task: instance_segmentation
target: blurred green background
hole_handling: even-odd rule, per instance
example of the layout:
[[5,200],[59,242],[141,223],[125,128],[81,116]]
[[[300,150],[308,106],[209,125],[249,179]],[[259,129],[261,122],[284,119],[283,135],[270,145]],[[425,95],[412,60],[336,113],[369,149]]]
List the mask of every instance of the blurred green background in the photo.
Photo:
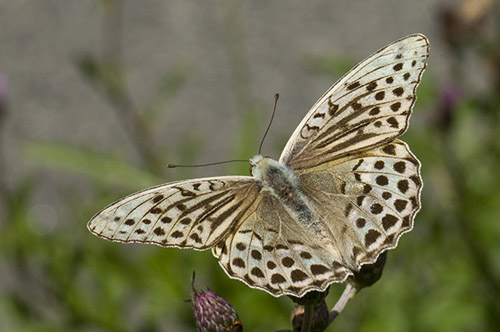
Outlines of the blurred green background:
[[[0,0],[0,331],[195,331],[189,299],[192,271],[197,272],[197,288],[209,287],[230,301],[242,318],[246,331],[271,331],[288,328],[293,303],[286,297],[276,298],[228,278],[210,253],[111,243],[90,235],[85,224],[95,212],[124,195],[149,186],[187,177],[248,173],[248,165],[236,164],[198,169],[166,169],[165,163],[198,163],[254,156],[270,114],[275,90],[281,94],[277,115],[264,149],[265,154],[277,158],[289,135],[318,97],[351,66],[389,42],[415,32],[425,33],[431,41],[431,55],[408,132],[402,137],[421,161],[424,184],[421,212],[417,216],[414,230],[402,238],[397,249],[390,251],[382,280],[359,293],[327,331],[500,331],[500,69],[500,5],[496,0],[414,1],[389,0],[377,1],[206,1],[16,1]],[[342,290],[342,285],[333,285],[327,302],[331,308]]]

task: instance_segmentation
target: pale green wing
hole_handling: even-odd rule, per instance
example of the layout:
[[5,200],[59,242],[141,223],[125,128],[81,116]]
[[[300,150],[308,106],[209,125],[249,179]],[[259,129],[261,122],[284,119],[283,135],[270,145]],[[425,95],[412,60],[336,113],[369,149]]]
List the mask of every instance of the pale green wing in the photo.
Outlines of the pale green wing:
[[403,134],[407,128],[410,115],[416,99],[416,90],[426,65],[430,44],[424,35],[414,34],[401,39],[381,49],[357,65],[330,88],[314,105],[297,128],[289,140],[280,158],[280,162],[296,170],[315,166],[355,152],[388,142]]
[[330,229],[341,253],[343,263],[355,272],[362,264],[374,262],[382,251],[396,247],[401,234],[412,230],[414,217],[420,208],[420,194],[422,187],[419,162],[412,154],[404,142],[397,140],[370,150],[344,157],[312,169],[303,170],[298,173],[299,189],[308,197],[311,208]]
[[351,273],[341,262],[341,257],[333,246],[327,246],[316,238],[307,233],[276,199],[270,196],[262,195],[248,211],[246,215],[236,228],[230,233],[226,239],[213,248],[213,255],[219,258],[219,262],[229,276],[242,281],[254,288],[262,289],[275,296],[290,295],[301,297],[305,292],[313,290],[322,291],[331,283],[344,281]]
[[243,176],[226,176],[209,178],[195,179],[170,183],[150,188],[130,195],[111,204],[95,215],[88,223],[88,229],[94,234],[110,241],[149,243],[167,247],[173,247],[192,248],[201,250],[210,248],[219,242],[240,220],[257,197],[260,186],[254,178]]

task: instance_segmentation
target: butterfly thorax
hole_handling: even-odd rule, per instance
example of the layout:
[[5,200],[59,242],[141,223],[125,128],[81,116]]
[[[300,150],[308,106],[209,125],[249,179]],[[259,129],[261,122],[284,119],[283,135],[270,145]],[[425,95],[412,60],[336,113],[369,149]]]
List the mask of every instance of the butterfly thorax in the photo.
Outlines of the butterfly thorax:
[[[319,222],[318,216],[310,208],[311,204],[306,196],[300,189],[299,181],[292,169],[272,159],[257,155],[250,160],[252,166],[252,174],[262,185],[261,193],[265,195],[267,194],[278,200],[285,209],[287,209],[289,214],[295,216],[294,220],[298,223],[301,228],[307,233],[309,238],[313,239],[321,243],[324,250],[329,253],[331,257],[343,257],[335,245],[331,231],[324,222]],[[348,265],[352,270],[356,267]],[[327,256],[322,258],[328,260]]]
[[252,174],[262,185],[262,192],[274,197],[294,214],[305,225],[309,224],[315,219],[307,204],[306,199],[299,189],[297,179],[293,171],[284,165],[270,158],[264,157],[257,155],[251,159],[252,169]]

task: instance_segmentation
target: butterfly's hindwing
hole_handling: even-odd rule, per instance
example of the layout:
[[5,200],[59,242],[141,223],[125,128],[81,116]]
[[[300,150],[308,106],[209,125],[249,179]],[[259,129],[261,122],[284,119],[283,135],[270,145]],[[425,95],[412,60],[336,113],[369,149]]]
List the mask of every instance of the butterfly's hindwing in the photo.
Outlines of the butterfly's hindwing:
[[177,246],[187,248],[206,249],[215,245],[225,234],[243,215],[256,198],[260,185],[251,177],[236,177],[227,176],[183,181],[157,186],[128,196],[112,204],[94,216],[89,222],[88,227],[91,232],[105,239],[122,242],[130,242],[151,243],[167,247]]
[[301,169],[327,162],[339,157],[389,141],[401,135],[407,129],[409,117],[416,98],[416,90],[426,65],[425,61],[428,56],[429,44],[425,36],[416,33],[393,43],[378,51],[355,67],[330,88],[311,109],[291,137],[280,158],[280,162],[294,169]]
[[404,142],[397,140],[368,151],[364,151],[309,170],[303,170],[299,176],[301,190],[310,198],[311,208],[318,215],[329,216],[321,221],[329,226],[342,255],[345,265],[355,269],[363,264],[374,262],[382,251],[396,247],[400,235],[412,229],[414,216],[420,208],[420,193],[422,186],[419,162],[411,153]]
[[218,257],[221,265],[230,277],[242,280],[252,287],[262,289],[277,297],[286,294],[297,296],[301,296],[306,292],[312,290],[322,291],[332,282],[345,280],[351,273],[340,261],[340,257],[336,257],[330,252],[326,250],[324,245],[301,228],[293,216],[273,197],[265,196],[259,202],[248,216],[226,239],[213,249],[214,256]]

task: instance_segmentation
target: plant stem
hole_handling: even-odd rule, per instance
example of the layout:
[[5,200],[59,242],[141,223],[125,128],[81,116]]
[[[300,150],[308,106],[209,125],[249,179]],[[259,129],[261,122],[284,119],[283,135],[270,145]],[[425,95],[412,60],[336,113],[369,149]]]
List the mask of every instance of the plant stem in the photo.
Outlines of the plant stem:
[[304,307],[304,312],[303,321],[302,325],[301,332],[309,332],[311,329],[312,324],[315,311],[315,305],[313,304],[305,304]]
[[354,296],[358,290],[358,289],[348,282],[344,291],[339,299],[332,309],[329,314],[328,325],[330,325],[333,321],[345,308],[348,303]]

